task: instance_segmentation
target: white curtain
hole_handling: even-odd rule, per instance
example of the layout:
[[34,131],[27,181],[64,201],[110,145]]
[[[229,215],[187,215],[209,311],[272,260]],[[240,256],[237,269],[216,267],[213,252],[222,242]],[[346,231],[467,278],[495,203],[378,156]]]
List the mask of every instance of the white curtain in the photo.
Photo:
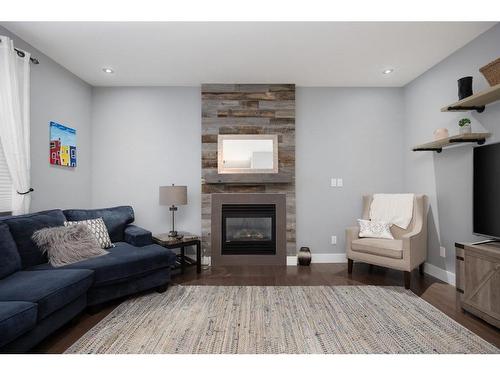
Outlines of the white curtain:
[[21,57],[14,49],[13,41],[8,37],[0,36],[0,138],[6,160],[13,184],[12,203],[12,214],[17,215],[29,212],[30,200],[30,132],[30,105],[29,101],[30,91],[30,54],[23,51],[25,56]]

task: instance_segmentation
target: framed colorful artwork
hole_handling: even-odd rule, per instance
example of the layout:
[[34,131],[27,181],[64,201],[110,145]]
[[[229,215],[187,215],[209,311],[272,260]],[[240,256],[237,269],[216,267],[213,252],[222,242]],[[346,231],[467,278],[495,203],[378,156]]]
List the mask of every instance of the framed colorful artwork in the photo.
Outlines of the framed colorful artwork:
[[50,121],[50,164],[71,167],[77,167],[76,141],[76,130],[60,124]]

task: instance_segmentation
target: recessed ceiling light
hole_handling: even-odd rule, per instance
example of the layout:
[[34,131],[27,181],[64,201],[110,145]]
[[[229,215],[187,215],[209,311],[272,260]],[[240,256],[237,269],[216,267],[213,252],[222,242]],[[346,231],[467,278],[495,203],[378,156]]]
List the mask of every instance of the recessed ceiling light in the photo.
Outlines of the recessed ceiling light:
[[391,73],[395,70],[393,69],[385,69],[383,72],[383,74],[384,74],[386,75]]
[[108,67],[101,69],[106,73],[110,74],[114,73],[114,70]]

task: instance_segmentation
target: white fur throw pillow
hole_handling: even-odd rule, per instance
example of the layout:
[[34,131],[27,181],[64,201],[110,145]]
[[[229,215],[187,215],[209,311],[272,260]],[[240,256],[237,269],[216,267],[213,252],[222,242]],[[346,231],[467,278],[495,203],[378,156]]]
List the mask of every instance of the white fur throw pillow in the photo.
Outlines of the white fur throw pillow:
[[360,227],[359,236],[361,238],[365,237],[372,238],[390,239],[394,239],[394,238],[390,230],[391,224],[386,222],[380,221],[374,221],[368,220],[358,219],[359,227]]
[[102,249],[88,227],[82,224],[68,227],[55,227],[40,229],[33,234],[32,239],[39,248],[45,253],[47,253],[49,262],[53,267],[59,267],[90,258],[108,254],[108,251]]
[[96,239],[100,246],[104,249],[110,248],[114,246],[111,241],[107,228],[102,218],[95,219],[91,219],[78,221],[65,221],[64,224],[66,226],[70,226],[79,224],[83,224],[87,226]]

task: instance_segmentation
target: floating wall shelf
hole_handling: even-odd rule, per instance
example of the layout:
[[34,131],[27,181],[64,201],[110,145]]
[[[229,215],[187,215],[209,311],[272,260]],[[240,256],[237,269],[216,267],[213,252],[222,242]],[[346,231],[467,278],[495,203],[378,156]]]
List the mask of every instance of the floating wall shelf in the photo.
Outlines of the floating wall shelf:
[[481,92],[475,94],[442,108],[441,107],[441,112],[462,111],[468,111],[475,110],[480,113],[484,111],[486,105],[493,103],[500,100],[500,83]]
[[471,134],[458,135],[427,143],[416,146],[413,149],[413,151],[436,151],[437,153],[441,153],[442,149],[454,145],[458,143],[476,143],[480,145],[484,144],[485,140],[492,135],[489,133],[469,133]]

